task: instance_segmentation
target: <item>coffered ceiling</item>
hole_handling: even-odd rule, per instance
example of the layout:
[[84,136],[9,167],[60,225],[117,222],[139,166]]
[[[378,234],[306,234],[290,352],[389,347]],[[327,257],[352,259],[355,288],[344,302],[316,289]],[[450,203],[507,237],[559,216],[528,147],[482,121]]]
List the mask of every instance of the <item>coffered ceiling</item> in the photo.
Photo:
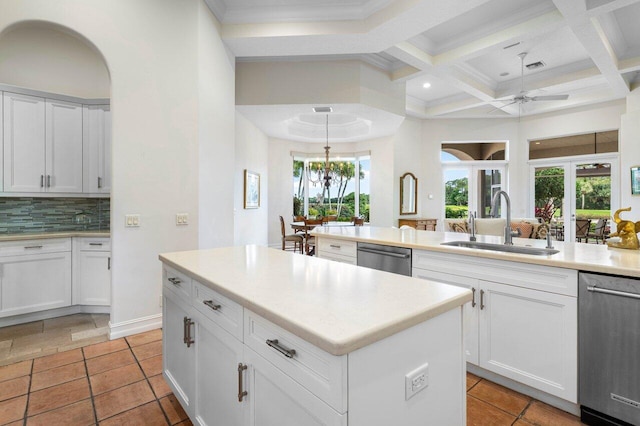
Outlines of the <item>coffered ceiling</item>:
[[[383,70],[395,82],[406,86],[406,114],[422,118],[472,117],[500,118],[524,116],[625,98],[638,78],[640,62],[640,0],[205,0],[222,24],[223,40],[240,61],[269,60],[284,61],[305,58],[334,60],[358,58]],[[569,95],[566,100],[531,101],[534,96]],[[519,53],[527,52],[523,65],[541,62],[543,66],[522,71]],[[427,82],[432,85],[427,89],[422,86]]]

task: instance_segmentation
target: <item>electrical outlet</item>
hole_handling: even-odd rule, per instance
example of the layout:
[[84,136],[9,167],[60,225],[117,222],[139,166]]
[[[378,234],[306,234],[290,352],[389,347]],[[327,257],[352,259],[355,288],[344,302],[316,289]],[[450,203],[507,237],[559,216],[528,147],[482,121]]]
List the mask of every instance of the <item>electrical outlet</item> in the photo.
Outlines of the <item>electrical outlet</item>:
[[405,400],[408,400],[416,394],[424,389],[428,387],[428,363],[425,364],[412,371],[405,376]]
[[188,223],[188,213],[177,213],[176,216],[176,225],[187,225]]
[[138,214],[128,214],[126,215],[125,216],[125,227],[139,227],[140,225],[140,215]]

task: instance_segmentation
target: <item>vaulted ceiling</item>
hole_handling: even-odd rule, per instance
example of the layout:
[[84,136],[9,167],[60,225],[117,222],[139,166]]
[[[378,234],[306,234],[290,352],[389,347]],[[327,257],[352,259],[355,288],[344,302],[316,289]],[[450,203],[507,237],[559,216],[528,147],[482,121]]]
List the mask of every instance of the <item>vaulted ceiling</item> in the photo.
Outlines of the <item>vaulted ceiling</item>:
[[[360,59],[386,72],[393,81],[406,86],[406,114],[422,118],[473,117],[500,118],[535,114],[625,98],[638,78],[640,65],[640,0],[205,0],[222,24],[223,40],[240,61],[263,61]],[[566,100],[531,100],[555,95],[569,95]],[[529,69],[525,66],[539,62],[543,65]],[[527,53],[522,64],[519,53]]]

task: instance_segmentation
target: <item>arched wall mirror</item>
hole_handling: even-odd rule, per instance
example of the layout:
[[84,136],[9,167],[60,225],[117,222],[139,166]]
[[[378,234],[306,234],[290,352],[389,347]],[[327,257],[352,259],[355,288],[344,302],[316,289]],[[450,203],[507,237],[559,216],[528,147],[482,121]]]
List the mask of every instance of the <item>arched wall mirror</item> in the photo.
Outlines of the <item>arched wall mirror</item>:
[[400,178],[400,215],[417,214],[417,178],[410,172],[403,174]]

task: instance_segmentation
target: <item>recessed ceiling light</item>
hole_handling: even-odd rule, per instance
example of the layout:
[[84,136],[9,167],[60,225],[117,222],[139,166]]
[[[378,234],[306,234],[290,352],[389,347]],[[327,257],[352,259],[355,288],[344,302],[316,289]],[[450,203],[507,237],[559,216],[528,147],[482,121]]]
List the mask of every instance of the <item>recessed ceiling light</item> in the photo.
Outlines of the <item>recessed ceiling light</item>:
[[427,89],[431,87],[431,83],[427,82],[423,84],[423,88]]
[[504,77],[509,75],[511,73],[507,72],[503,72],[499,74],[501,77]]

